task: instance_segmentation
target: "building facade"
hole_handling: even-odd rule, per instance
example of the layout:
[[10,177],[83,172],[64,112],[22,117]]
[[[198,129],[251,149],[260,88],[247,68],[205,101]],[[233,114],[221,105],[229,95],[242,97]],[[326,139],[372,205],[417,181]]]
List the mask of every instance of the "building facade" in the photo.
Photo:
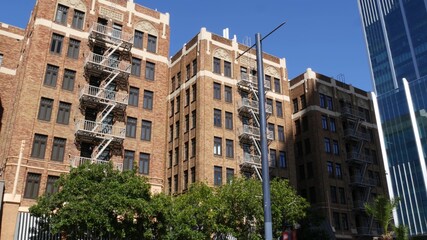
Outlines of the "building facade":
[[325,229],[337,239],[370,239],[382,232],[380,228],[364,210],[364,203],[372,201],[377,195],[386,194],[386,182],[380,153],[379,142],[371,97],[364,91],[308,69],[306,72],[290,81],[290,93],[292,104],[292,115],[296,165],[297,173],[298,192],[310,202],[313,210],[325,218]]
[[169,74],[169,43],[170,39],[169,16],[128,1],[81,0],[77,1],[63,0],[54,1],[40,0],[36,3],[26,30],[16,29],[2,24],[0,52],[2,57],[1,74],[1,84],[7,91],[2,91],[1,155],[2,177],[5,186],[2,207],[1,239],[28,239],[27,230],[35,221],[28,215],[28,209],[39,195],[56,191],[54,183],[62,173],[66,173],[83,162],[102,163],[111,161],[118,170],[137,168],[139,174],[147,176],[153,192],[163,192],[165,139],[166,102]]
[[368,51],[374,88],[376,95],[373,99],[377,108],[377,119],[382,137],[382,152],[385,163],[390,196],[400,198],[399,206],[394,213],[394,223],[408,225],[411,235],[427,235],[427,174],[426,165],[427,141],[426,137],[427,129],[425,114],[427,106],[426,95],[427,87],[426,83],[427,69],[427,2],[420,0],[411,0],[407,1],[359,0],[359,8]]
[[[255,51],[250,51],[246,54],[238,58],[248,47],[237,42],[236,38],[230,39],[210,33],[203,27],[199,33],[171,58],[170,77],[168,101],[168,153],[165,176],[166,182],[166,193],[173,194],[178,194],[186,191],[190,183],[197,181],[202,181],[214,186],[224,184],[232,179],[233,175],[242,174],[249,176],[261,177],[260,138],[258,104],[258,91],[256,75],[256,64]],[[286,70],[285,60],[264,53],[264,65],[268,128],[267,133],[269,152],[270,174],[274,177],[286,178],[295,186],[296,181],[295,166],[289,158],[292,154],[292,144],[291,131],[289,91]]]

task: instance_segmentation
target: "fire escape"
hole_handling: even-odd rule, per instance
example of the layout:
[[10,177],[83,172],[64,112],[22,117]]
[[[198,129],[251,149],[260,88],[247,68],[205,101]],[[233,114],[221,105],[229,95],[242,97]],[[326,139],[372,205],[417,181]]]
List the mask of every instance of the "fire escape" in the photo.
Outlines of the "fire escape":
[[376,186],[376,180],[371,176],[367,176],[367,170],[369,165],[373,163],[371,156],[363,152],[365,144],[371,140],[371,136],[363,124],[366,120],[366,116],[364,112],[358,110],[347,104],[341,108],[341,116],[345,127],[344,130],[344,136],[348,145],[346,161],[349,165],[350,169],[350,185],[353,190],[353,208],[360,223],[357,227],[358,236],[371,236],[373,221],[373,217],[368,217],[364,210],[364,204],[368,202],[371,194],[372,188]]
[[[239,115],[242,121],[242,126],[238,132],[240,143],[243,149],[243,153],[240,165],[242,173],[247,176],[251,176],[255,172],[259,178],[262,179],[261,172],[261,150],[260,137],[261,131],[260,127],[259,108],[258,86],[257,78],[253,70],[251,73],[247,73],[246,68],[242,68],[240,80],[239,78],[237,85],[242,98],[238,105],[238,109]],[[270,143],[273,139],[273,132],[266,129],[267,142]],[[266,105],[266,116],[268,117],[272,112],[272,106]],[[267,91],[271,89],[270,82],[264,81],[264,90]]]
[[[79,94],[80,108],[84,114],[84,118],[75,121],[75,130],[76,142],[80,144],[81,148],[81,156],[71,159],[71,166],[76,167],[84,162],[99,163],[105,163],[109,161],[110,151],[121,149],[126,132],[124,121],[126,108],[128,103],[128,80],[131,70],[131,55],[130,51],[133,43],[133,35],[126,34],[119,29],[98,23],[94,23],[89,32],[89,45],[91,52],[87,53],[84,65],[85,78],[90,82],[82,87]],[[120,170],[122,169],[122,164],[115,163],[115,167]],[[83,150],[83,146],[89,146],[86,151]]]

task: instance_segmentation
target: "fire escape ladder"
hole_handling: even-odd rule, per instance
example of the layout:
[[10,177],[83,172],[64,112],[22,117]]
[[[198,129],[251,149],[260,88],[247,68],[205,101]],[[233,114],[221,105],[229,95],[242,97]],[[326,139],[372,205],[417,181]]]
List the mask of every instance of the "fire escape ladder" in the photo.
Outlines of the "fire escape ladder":
[[105,88],[109,86],[119,74],[121,72],[117,70],[113,70],[107,77],[103,82],[104,83],[100,85],[104,88]]
[[252,167],[253,167],[255,172],[262,183],[262,176],[260,172],[260,169],[262,169],[256,166],[257,165],[252,165]]
[[251,139],[256,150],[258,156],[261,156],[261,151],[258,140],[255,139],[255,137],[251,136]]
[[249,109],[249,111],[251,114],[255,122],[255,126],[258,127],[260,126],[259,120],[257,115],[253,109]]
[[99,158],[103,152],[109,145],[112,142],[113,138],[111,137],[107,137],[109,138],[104,138],[101,142],[94,150],[92,155],[92,159],[96,159],[95,160]]
[[116,102],[112,101],[113,102],[109,102],[100,114],[99,116],[101,117],[98,122],[99,122],[103,123],[104,121],[109,115],[115,107],[116,106]]

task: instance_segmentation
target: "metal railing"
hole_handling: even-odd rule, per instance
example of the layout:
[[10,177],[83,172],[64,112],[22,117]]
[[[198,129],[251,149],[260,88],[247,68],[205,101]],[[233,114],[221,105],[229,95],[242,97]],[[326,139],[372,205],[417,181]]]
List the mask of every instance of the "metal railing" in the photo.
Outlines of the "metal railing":
[[365,177],[358,175],[354,175],[350,177],[350,184],[358,185],[369,186],[375,186],[376,184],[376,183],[375,179],[367,177]]
[[369,133],[365,133],[349,128],[344,130],[344,136],[347,137],[351,137],[367,141],[370,141],[371,139],[370,135]]
[[371,164],[373,161],[371,156],[358,153],[359,152],[352,151],[347,153],[347,161],[352,162],[366,163]]
[[350,116],[362,119],[366,119],[366,114],[363,112],[356,109],[354,109],[348,106],[345,106],[341,108],[341,114],[343,114],[345,116]]
[[258,165],[260,166],[261,164],[261,157],[258,155],[251,154],[247,153],[244,153],[242,157],[240,162],[243,163]]
[[[240,86],[244,86],[247,87],[252,86],[257,89],[258,89],[258,81],[257,77],[249,74],[243,74],[242,72],[240,80],[238,83]],[[264,86],[265,90],[270,90],[271,88],[271,82],[269,81],[265,81],[264,79]]]
[[87,84],[81,89],[79,97],[81,98],[84,96],[89,96],[101,99],[107,101],[112,101],[120,104],[124,104],[127,105],[128,103],[128,99],[129,95],[126,93],[119,92],[108,90],[104,88],[101,88],[93,86]]
[[[239,129],[239,136],[243,137],[247,136],[251,136],[258,140],[259,138],[260,140],[260,128],[245,124],[240,128]],[[274,138],[273,136],[274,132],[269,130],[267,130],[266,133],[267,140],[273,140]]]
[[[248,111],[248,109],[252,109],[257,115],[259,112],[259,102],[255,100],[251,100],[247,98],[242,98],[242,100],[238,102],[238,107],[239,111]],[[265,106],[265,110],[267,114],[271,114],[272,112],[272,106],[266,104]]]
[[121,71],[122,72],[130,74],[131,72],[131,63],[130,63],[123,61],[118,60],[111,57],[106,57],[102,55],[91,52],[88,52],[85,61],[85,66],[89,64],[92,64],[100,66],[108,69]]
[[122,127],[118,127],[111,125],[103,123],[86,120],[77,120],[75,124],[75,128],[77,133],[79,132],[83,132],[99,134],[107,136],[110,136],[123,139],[125,138],[126,130],[126,128]]
[[[75,156],[70,159],[70,163],[71,167],[76,168],[81,165],[86,163],[95,164],[108,164],[109,162],[109,161],[97,159],[83,157]],[[117,170],[122,171],[123,169],[123,163],[113,163],[114,168]]]
[[91,27],[89,32],[91,35],[95,33],[104,37],[104,39],[115,43],[125,42],[128,43],[133,43],[133,38],[135,37],[131,34],[126,33],[121,30],[108,26],[100,24],[101,23],[93,23]]

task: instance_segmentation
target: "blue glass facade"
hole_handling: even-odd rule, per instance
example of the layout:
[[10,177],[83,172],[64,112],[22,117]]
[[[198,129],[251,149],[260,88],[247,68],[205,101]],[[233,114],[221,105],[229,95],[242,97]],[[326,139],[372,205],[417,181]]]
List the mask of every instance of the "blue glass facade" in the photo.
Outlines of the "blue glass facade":
[[[427,142],[427,4],[425,0],[358,0],[368,51],[375,92],[377,97],[378,109],[383,135],[385,154],[384,158],[388,164],[388,179],[392,197],[401,197],[400,205],[397,210],[397,223],[409,226],[411,235],[422,235],[427,234],[427,179],[426,164]],[[405,87],[404,78],[409,81]]]

